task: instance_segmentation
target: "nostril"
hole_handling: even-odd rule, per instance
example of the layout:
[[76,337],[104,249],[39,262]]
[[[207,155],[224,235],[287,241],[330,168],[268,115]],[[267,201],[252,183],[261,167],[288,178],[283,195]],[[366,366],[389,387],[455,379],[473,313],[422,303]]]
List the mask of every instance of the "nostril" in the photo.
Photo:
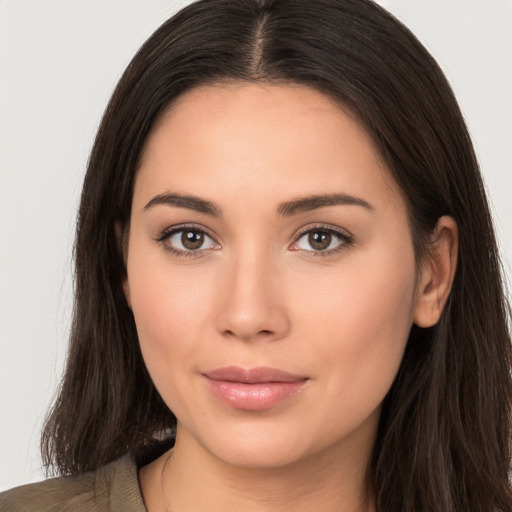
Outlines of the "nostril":
[[227,329],[223,331],[224,336],[230,337],[234,337],[242,339],[254,339],[262,336],[266,337],[275,335],[274,331],[265,329],[257,331],[256,334],[244,333]]

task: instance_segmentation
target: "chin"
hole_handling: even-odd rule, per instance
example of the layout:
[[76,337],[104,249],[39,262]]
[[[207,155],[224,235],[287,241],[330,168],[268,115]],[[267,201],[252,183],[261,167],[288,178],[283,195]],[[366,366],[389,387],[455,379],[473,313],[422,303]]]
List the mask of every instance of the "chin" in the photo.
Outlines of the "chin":
[[214,455],[225,463],[234,466],[247,469],[264,469],[279,468],[290,465],[303,458],[301,452],[293,448],[288,449],[281,444],[280,446],[269,446],[254,444],[251,445],[235,443],[230,443],[231,447],[225,447],[224,450],[215,450]]
[[231,429],[223,428],[221,432],[212,429],[204,436],[196,437],[200,445],[213,456],[227,464],[238,467],[254,469],[277,468],[292,464],[306,455],[311,447],[303,446],[304,439],[299,432],[295,433],[278,429],[276,425],[266,429],[253,425],[253,428],[247,428]]

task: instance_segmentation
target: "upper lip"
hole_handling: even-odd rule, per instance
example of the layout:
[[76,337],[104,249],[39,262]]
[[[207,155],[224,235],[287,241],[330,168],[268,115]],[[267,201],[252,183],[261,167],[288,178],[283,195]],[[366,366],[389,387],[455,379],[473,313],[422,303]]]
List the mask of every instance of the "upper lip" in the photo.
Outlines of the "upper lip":
[[213,380],[245,383],[252,384],[259,383],[282,382],[295,382],[308,379],[307,377],[290,373],[279,369],[266,367],[256,367],[247,369],[236,366],[228,366],[211,370],[204,373],[205,376]]

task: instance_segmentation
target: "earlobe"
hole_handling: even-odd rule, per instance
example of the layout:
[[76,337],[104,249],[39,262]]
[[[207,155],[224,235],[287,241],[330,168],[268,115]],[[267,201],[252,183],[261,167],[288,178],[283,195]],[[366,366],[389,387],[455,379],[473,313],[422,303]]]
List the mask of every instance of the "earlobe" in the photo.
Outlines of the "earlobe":
[[449,216],[442,216],[438,222],[428,252],[422,265],[417,287],[413,321],[420,327],[430,327],[436,324],[439,320],[451,290],[456,270],[458,254],[458,229],[455,220]]
[[130,288],[128,280],[128,277],[125,277],[125,278],[122,285],[124,294],[127,302],[127,304],[130,310],[132,309],[131,296],[130,292]]

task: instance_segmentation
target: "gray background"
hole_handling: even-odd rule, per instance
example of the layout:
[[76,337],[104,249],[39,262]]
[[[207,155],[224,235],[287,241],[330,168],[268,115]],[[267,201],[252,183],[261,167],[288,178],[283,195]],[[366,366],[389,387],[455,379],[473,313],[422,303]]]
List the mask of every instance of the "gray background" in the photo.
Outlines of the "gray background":
[[[65,356],[71,304],[71,252],[75,214],[83,173],[100,117],[117,80],[135,52],[154,29],[186,1],[130,0],[0,0],[0,348],[0,490],[42,478],[38,448],[39,431],[47,408],[56,391]],[[441,64],[454,88],[472,133],[492,203],[508,276],[512,259],[512,203],[510,199],[512,188],[512,0],[381,0],[382,4],[408,25],[426,45]]]

